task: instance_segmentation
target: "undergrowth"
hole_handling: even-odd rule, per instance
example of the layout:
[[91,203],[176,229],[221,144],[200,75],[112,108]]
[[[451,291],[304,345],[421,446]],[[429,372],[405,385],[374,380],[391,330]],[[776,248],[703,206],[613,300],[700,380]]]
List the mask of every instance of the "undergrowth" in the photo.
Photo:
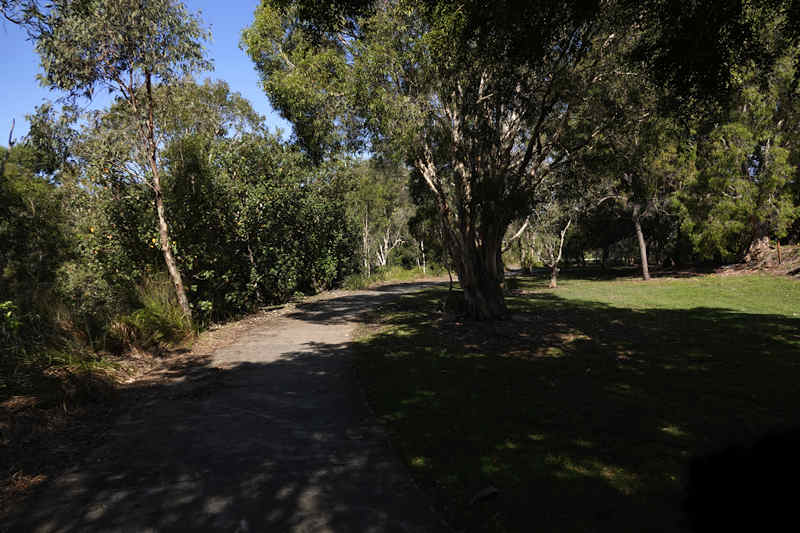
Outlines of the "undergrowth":
[[359,273],[353,274],[345,278],[342,283],[342,288],[349,290],[358,290],[367,288],[372,285],[387,281],[410,281],[427,277],[435,277],[440,276],[446,272],[446,269],[438,264],[430,263],[424,272],[421,268],[414,268],[408,269],[398,265],[377,269],[368,276],[363,273]]
[[145,279],[137,288],[135,309],[114,319],[101,336],[93,336],[83,327],[80,312],[70,312],[69,306],[54,300],[45,305],[34,307],[28,306],[24,312],[12,301],[0,301],[0,402],[14,395],[31,395],[46,397],[62,395],[77,378],[93,380],[92,375],[99,376],[112,367],[108,352],[122,353],[133,348],[153,352],[160,352],[182,342],[196,333],[192,323],[183,314],[168,278],[164,275],[157,275]]
[[134,347],[148,350],[160,350],[183,341],[195,332],[190,319],[185,316],[178,302],[170,282],[165,276],[147,278],[139,286],[137,292],[141,308],[120,317],[112,323],[109,336],[112,344],[116,349]]

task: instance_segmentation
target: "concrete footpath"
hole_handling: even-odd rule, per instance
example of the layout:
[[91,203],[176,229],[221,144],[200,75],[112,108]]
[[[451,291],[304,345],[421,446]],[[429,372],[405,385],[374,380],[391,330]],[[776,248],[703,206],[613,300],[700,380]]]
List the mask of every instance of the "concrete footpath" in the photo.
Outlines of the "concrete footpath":
[[232,344],[214,352],[206,364],[190,368],[180,385],[165,385],[151,394],[149,402],[117,419],[103,441],[78,467],[54,477],[0,530],[34,532],[121,531],[338,532],[425,532],[442,530],[426,499],[413,485],[403,465],[387,445],[386,435],[368,411],[353,376],[349,346],[352,331],[362,313],[407,293],[426,287],[425,283],[409,283],[350,293],[340,292],[311,303],[299,304],[295,311],[270,322],[268,327],[250,329]]

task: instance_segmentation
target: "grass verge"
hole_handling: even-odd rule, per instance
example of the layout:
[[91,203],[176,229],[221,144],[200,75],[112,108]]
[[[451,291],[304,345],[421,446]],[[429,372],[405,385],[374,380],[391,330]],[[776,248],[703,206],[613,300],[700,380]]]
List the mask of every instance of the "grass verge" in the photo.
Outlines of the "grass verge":
[[577,279],[564,276],[559,289],[547,290],[545,278],[520,278],[508,301],[512,319],[492,324],[463,321],[435,313],[447,291],[434,290],[408,296],[385,309],[376,320],[379,326],[357,340],[358,367],[377,415],[389,426],[400,453],[419,483],[433,495],[440,510],[458,531],[684,531],[688,526],[684,508],[689,460],[735,442],[746,443],[771,429],[800,425],[800,319],[800,283],[788,278],[764,276],[711,276],[650,281]]
[[385,268],[377,269],[369,276],[361,273],[353,274],[344,279],[342,283],[342,288],[348,290],[360,290],[385,281],[405,282],[432,277],[442,276],[447,271],[438,264],[429,264],[425,272],[420,268],[412,268],[408,269],[401,266],[394,266]]

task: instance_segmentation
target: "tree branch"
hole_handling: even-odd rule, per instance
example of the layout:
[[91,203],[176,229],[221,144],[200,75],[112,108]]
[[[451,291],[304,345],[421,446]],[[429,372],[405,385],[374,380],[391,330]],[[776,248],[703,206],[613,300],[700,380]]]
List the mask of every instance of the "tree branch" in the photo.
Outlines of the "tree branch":
[[510,249],[511,243],[520,237],[530,224],[530,217],[526,217],[525,221],[521,228],[508,240],[505,247],[503,248],[501,253],[504,253]]
[[15,142],[13,139],[13,133],[15,126],[15,120],[16,119],[12,118],[12,122],[8,138],[8,146],[10,150],[15,144]]

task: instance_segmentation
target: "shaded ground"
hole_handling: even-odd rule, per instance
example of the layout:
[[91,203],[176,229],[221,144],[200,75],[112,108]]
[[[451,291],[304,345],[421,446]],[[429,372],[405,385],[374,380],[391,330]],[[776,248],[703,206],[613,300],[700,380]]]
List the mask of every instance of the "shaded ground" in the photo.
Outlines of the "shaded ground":
[[[686,509],[691,458],[712,454],[733,444],[747,447],[768,432],[800,428],[800,283],[789,278],[761,276],[709,277],[651,281],[585,281],[565,276],[562,288],[548,291],[545,277],[518,279],[515,294],[507,300],[513,313],[511,320],[492,324],[476,323],[434,312],[445,291],[437,290],[406,296],[379,316],[375,331],[357,344],[358,366],[378,415],[390,426],[400,452],[422,486],[435,495],[437,506],[458,531],[480,532],[686,531],[691,528]],[[773,524],[793,513],[791,505],[769,512],[757,502],[786,500],[775,496],[797,481],[796,446],[774,445],[763,449],[784,451],[767,461],[756,462],[759,476],[745,475],[747,452],[734,452],[712,462],[711,473],[725,472],[693,496],[696,509],[712,509],[712,526],[699,531],[720,531],[719,523]]]
[[96,434],[96,444],[75,464],[51,475],[26,502],[17,505],[0,531],[171,531],[176,530],[255,531],[400,531],[432,531],[438,529],[437,520],[389,447],[380,426],[366,409],[350,366],[349,335],[357,319],[404,294],[432,284],[417,284],[389,285],[370,291],[332,294],[330,298],[302,304],[265,327],[250,328],[234,343],[217,349],[205,358],[188,360],[184,366],[173,367],[166,379],[138,382],[120,392],[123,411],[115,413],[105,432]]

